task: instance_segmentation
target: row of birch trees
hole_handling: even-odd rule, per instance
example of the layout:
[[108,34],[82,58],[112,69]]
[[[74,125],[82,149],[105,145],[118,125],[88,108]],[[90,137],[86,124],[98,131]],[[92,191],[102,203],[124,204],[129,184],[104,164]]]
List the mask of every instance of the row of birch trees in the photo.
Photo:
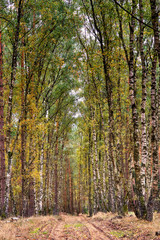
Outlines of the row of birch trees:
[[87,183],[86,188],[88,196],[86,203],[90,215],[99,211],[108,211],[117,212],[122,215],[129,210],[133,210],[138,218],[146,219],[152,222],[154,209],[159,210],[159,134],[160,112],[160,84],[159,73],[160,69],[159,12],[159,8],[158,1],[135,1],[95,1],[91,0],[87,1],[82,0],[80,3],[80,14],[85,27],[80,33],[77,29],[77,37],[82,49],[82,57],[80,74],[83,80],[84,102],[81,107],[82,117],[82,122],[79,126],[83,134],[83,142],[80,147],[83,157],[80,158],[83,164],[87,163],[87,175],[85,170],[83,174],[87,176]]
[[17,0],[13,1],[1,1],[0,6],[0,92],[1,96],[0,101],[0,157],[1,161],[0,176],[0,213],[2,217],[6,217],[12,214],[16,215],[29,216],[42,213],[45,214],[53,213],[57,214],[59,210],[59,203],[61,203],[61,210],[72,212],[73,204],[67,205],[68,200],[72,192],[72,170],[68,153],[67,143],[71,127],[74,121],[75,103],[76,99],[72,92],[73,88],[78,88],[75,63],[77,56],[75,49],[73,18],[74,7],[67,2],[59,1],[32,1]]

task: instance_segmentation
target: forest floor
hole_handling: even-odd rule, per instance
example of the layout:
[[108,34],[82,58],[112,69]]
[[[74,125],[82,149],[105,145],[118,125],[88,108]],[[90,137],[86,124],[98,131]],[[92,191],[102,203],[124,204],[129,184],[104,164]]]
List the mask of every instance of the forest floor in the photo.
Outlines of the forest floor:
[[42,216],[26,218],[21,218],[16,221],[11,221],[11,219],[0,221],[0,240],[115,240],[119,239],[128,240],[156,240],[160,239],[160,237],[156,236],[155,233],[160,230],[160,214],[155,213],[154,217],[154,221],[151,223],[142,220],[138,220],[133,213],[130,213],[126,216],[122,218],[118,218],[116,215],[109,213],[99,213],[94,216],[90,218],[85,215],[73,216],[66,214],[61,214],[58,216]]

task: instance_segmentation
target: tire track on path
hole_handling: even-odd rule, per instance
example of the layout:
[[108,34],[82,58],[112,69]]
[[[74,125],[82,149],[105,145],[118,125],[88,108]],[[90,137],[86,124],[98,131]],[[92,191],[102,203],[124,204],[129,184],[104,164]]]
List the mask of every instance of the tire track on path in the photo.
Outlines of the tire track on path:
[[105,233],[102,229],[98,227],[93,223],[89,222],[86,218],[87,217],[82,216],[80,217],[82,222],[82,224],[83,222],[88,229],[90,233],[91,239],[92,240],[114,240],[116,239],[111,236]]
[[49,240],[61,240],[59,239],[63,240],[66,239],[64,233],[64,228],[65,222],[63,221],[59,221],[54,228],[52,228],[51,232],[48,238],[46,239]]

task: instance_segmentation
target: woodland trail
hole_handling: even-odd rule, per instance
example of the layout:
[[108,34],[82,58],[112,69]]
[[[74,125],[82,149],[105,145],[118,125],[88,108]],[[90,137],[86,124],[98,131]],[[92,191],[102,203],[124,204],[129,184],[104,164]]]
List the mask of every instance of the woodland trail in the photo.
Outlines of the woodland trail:
[[99,213],[94,216],[90,218],[85,215],[73,216],[66,214],[62,213],[58,216],[40,216],[28,218],[22,218],[15,222],[9,221],[9,219],[5,221],[0,221],[0,240],[116,240],[120,239],[127,240],[156,240],[160,239],[160,236],[155,236],[155,232],[159,227],[159,222],[160,216],[158,213],[155,217],[155,220],[153,224],[149,224],[143,221],[137,220],[134,215],[129,215],[125,217],[120,218],[113,214],[109,213]]
[[60,214],[60,215],[57,219],[57,221],[55,221],[54,217],[49,219],[47,223],[42,223],[39,227],[35,226],[33,230],[28,233],[25,233],[25,231],[21,231],[20,228],[17,228],[16,240],[21,240],[25,239],[32,240],[81,240],[109,240],[116,239],[105,233],[101,228],[97,227],[94,223],[90,222],[88,218],[84,215],[78,216],[73,216],[65,214]]
[[63,215],[62,218],[62,222],[58,226],[53,233],[53,238],[50,239],[54,240],[63,239],[64,236],[64,239],[81,239],[100,240],[105,240],[112,239],[112,238],[108,236],[100,229],[88,221],[86,216],[77,216]]

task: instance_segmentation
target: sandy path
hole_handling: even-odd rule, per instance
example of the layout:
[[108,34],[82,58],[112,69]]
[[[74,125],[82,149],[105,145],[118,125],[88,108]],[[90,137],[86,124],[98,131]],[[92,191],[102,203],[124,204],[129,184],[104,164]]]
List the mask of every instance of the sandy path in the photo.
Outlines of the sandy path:
[[94,224],[90,222],[89,221],[86,217],[82,216],[80,219],[85,225],[88,229],[90,233],[91,239],[92,240],[113,240],[113,238],[107,234],[103,232],[103,230],[98,227]]
[[48,240],[57,240],[61,239],[62,240],[66,239],[65,236],[64,232],[64,228],[65,222],[63,221],[59,221],[59,222],[52,230],[48,238]]
[[[107,235],[100,229],[93,224],[88,221],[86,217],[76,216],[65,215],[61,215],[62,219],[56,226],[52,231],[48,239],[49,240],[65,240],[69,239],[94,240],[109,240],[113,239],[113,238]],[[75,230],[76,223],[83,226],[83,229]],[[68,227],[68,232],[72,233],[72,236],[67,236],[65,227],[66,225],[70,227]],[[83,232],[85,233],[83,236]]]

